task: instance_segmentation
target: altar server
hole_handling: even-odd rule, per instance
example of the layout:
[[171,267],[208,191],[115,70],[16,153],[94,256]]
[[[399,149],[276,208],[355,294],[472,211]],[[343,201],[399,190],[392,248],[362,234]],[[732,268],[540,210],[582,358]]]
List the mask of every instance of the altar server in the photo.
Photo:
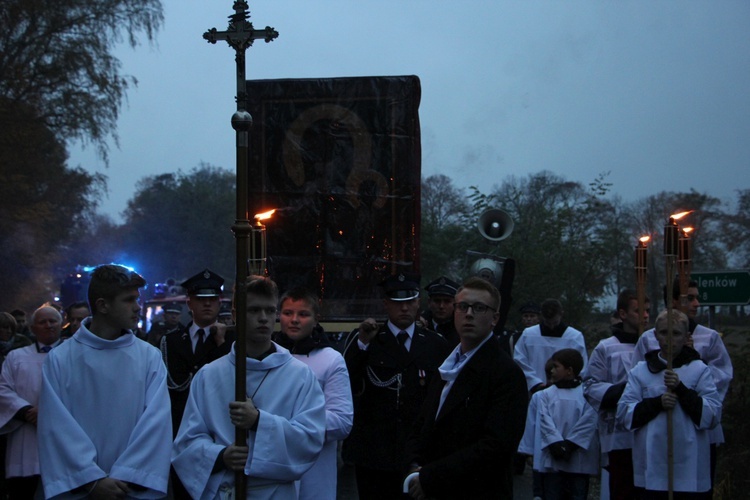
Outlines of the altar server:
[[139,289],[146,281],[138,274],[118,265],[101,265],[92,272],[87,298],[92,312],[71,339],[50,351],[43,366],[38,428],[40,437],[39,452],[42,479],[46,497],[90,495],[94,498],[158,498],[166,495],[169,469],[169,452],[171,441],[170,407],[166,383],[166,370],[157,349],[135,337],[133,332],[139,321]]

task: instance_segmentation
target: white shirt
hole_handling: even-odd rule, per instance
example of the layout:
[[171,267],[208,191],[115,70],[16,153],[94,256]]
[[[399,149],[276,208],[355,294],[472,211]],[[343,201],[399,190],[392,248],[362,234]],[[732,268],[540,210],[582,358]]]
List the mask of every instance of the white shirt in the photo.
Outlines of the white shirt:
[[437,412],[436,413],[436,419],[439,414],[442,407],[456,379],[465,365],[477,351],[486,342],[494,336],[491,331],[481,342],[478,346],[465,353],[461,353],[462,348],[461,344],[457,345],[439,368],[439,372],[442,379],[446,381],[443,387]]

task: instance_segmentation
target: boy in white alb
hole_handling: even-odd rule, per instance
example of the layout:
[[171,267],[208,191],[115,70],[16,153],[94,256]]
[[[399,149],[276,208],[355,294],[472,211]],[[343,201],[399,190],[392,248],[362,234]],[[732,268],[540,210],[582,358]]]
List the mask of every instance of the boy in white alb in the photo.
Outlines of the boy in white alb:
[[593,350],[583,379],[585,396],[591,405],[598,411],[599,417],[598,425],[601,450],[606,460],[604,465],[609,474],[608,486],[610,500],[631,500],[634,496],[632,453],[633,432],[616,423],[617,403],[624,390],[628,373],[633,365],[633,355],[638,336],[639,326],[644,327],[648,324],[649,315],[648,310],[649,300],[645,301],[643,311],[639,310],[638,299],[635,291],[626,289],[618,295],[616,315],[619,321],[611,326],[612,336],[602,340]]
[[[245,285],[247,292],[247,309],[235,314],[245,314],[247,320],[245,340],[247,400],[235,402],[236,342],[228,354],[202,367],[193,379],[184,415],[173,445],[172,458],[173,466],[191,497],[204,499],[225,498],[234,490],[235,473],[243,471],[247,478],[247,491],[234,498],[271,499],[298,498],[295,483],[314,465],[323,447],[326,428],[325,398],[314,373],[304,364],[291,356],[288,350],[271,341],[277,312],[278,288],[271,279],[250,275]],[[247,439],[242,446],[234,445],[235,427],[247,430]]]
[[[541,455],[542,451],[541,444],[539,402],[543,391],[537,391],[531,395],[527,413],[527,418],[524,433],[518,449],[518,454],[523,455],[526,460],[530,462],[532,469],[533,495],[535,500],[543,497],[543,491],[542,476],[538,469],[534,468],[534,464],[542,464]],[[546,382],[547,387],[552,384],[549,376],[552,368],[552,358],[545,364],[545,371],[548,375]]]
[[93,498],[162,498],[167,492],[171,435],[170,406],[166,383],[166,370],[157,349],[135,337],[133,331],[139,320],[139,288],[146,284],[142,277],[121,266],[104,264],[93,271],[88,291],[92,317],[85,320],[73,337],[50,351],[43,365],[38,424],[40,467],[46,497],[89,495]]
[[618,404],[617,420],[628,428],[635,430],[633,451],[634,481],[636,487],[642,489],[640,498],[661,498],[668,489],[668,465],[667,410],[672,410],[673,442],[673,484],[674,498],[701,498],[700,493],[709,499],[711,490],[709,431],[719,423],[721,415],[721,401],[710,370],[694,349],[686,345],[688,329],[688,317],[680,311],[672,310],[672,370],[667,369],[669,333],[668,329],[669,311],[662,312],[656,320],[655,329],[660,349],[649,352],[630,372],[625,390]]
[[572,348],[578,351],[584,359],[584,366],[588,357],[583,334],[579,331],[562,322],[563,310],[561,303],[555,299],[547,299],[542,303],[541,308],[542,321],[537,325],[525,329],[515,346],[513,358],[523,371],[526,377],[528,391],[533,392],[546,386],[545,364],[556,351],[566,348]]
[[538,462],[534,464],[534,468],[541,473],[545,500],[586,500],[588,493],[589,476],[598,473],[599,463],[599,448],[597,432],[597,413],[584,398],[582,385],[579,376],[585,360],[576,349],[563,349],[552,354],[550,376],[553,384],[538,393],[538,428],[539,442],[534,444],[541,449],[534,452]]

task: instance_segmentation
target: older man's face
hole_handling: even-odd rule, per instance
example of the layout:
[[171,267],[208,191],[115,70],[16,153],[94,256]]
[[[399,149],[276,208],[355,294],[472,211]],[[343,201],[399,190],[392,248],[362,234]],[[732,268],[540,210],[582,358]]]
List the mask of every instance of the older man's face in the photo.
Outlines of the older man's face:
[[50,345],[59,339],[62,326],[62,319],[60,314],[53,308],[49,307],[45,307],[35,312],[30,328],[39,343],[45,345]]

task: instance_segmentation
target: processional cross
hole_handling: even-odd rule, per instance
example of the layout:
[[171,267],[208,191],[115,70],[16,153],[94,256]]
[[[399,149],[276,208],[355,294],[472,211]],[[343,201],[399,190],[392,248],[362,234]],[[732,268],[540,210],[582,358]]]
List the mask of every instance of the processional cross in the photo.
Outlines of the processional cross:
[[[250,15],[247,2],[243,0],[235,0],[233,7],[236,13],[230,16],[227,31],[218,31],[214,27],[203,33],[203,38],[213,44],[220,40],[226,41],[236,52],[236,59],[237,110],[231,118],[231,123],[236,133],[236,217],[233,227],[236,243],[235,310],[239,312],[236,316],[236,335],[235,352],[236,358],[235,389],[235,400],[244,402],[246,398],[246,352],[245,341],[246,329],[247,291],[245,283],[248,273],[248,243],[252,227],[248,218],[248,174],[249,130],[252,125],[252,118],[247,109],[245,53],[256,39],[264,39],[267,44],[279,36],[276,30],[268,26],[263,30],[256,30],[248,19]],[[235,499],[246,498],[246,477],[243,470],[235,473]],[[247,431],[238,427],[235,430],[235,445],[246,446]]]

